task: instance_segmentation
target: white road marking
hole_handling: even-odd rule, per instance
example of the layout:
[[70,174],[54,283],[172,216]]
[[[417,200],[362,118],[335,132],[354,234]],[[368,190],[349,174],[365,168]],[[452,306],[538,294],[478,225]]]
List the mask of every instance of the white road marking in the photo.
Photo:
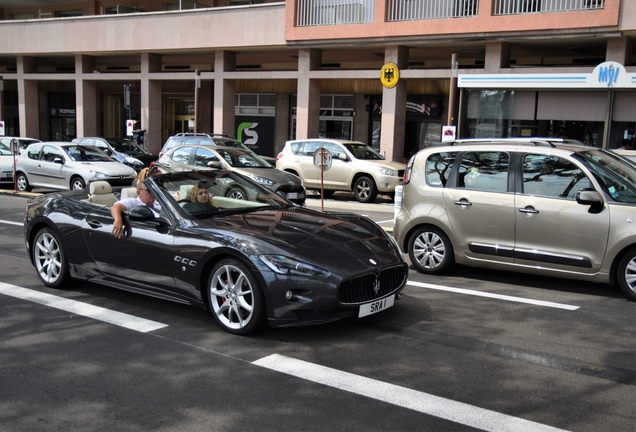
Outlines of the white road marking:
[[0,282],[0,294],[2,294],[56,308],[64,311],[83,316],[119,326],[132,330],[144,333],[150,332],[168,326],[165,324],[153,321],[81,302],[21,287]]
[[388,220],[375,222],[378,224],[393,222],[394,222],[394,219],[390,219]]
[[256,365],[317,383],[349,392],[461,424],[487,431],[535,432],[544,431],[563,431],[554,427],[507,415],[418,391],[326,367],[280,355],[274,354],[252,362]]
[[0,223],[14,225],[21,226],[25,225],[22,223],[14,222],[12,221],[0,220]]
[[458,293],[502,300],[535,305],[560,309],[571,310],[571,311],[580,309],[580,306],[570,305],[518,297],[471,290],[424,283],[407,281],[407,285],[415,286],[432,289]]

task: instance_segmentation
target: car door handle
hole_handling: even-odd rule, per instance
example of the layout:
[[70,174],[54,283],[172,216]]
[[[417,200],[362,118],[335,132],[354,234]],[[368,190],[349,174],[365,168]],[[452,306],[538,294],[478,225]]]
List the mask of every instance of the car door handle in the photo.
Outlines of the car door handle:
[[525,214],[537,214],[540,212],[531,206],[528,206],[524,208],[518,208],[519,212],[521,212]]
[[102,225],[99,221],[95,220],[88,220],[87,223],[90,227],[95,228],[101,228],[102,226]]
[[464,198],[463,198],[459,200],[454,202],[455,205],[460,206],[464,206],[469,207],[467,206],[472,206],[472,203],[470,202]]

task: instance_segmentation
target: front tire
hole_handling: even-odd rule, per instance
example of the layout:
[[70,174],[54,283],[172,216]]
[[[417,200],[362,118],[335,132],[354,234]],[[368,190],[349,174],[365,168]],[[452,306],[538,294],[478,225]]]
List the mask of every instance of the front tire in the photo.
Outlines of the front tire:
[[418,230],[409,238],[409,256],[411,261],[418,271],[427,274],[439,274],[447,270],[454,262],[453,248],[447,236],[440,230],[434,227],[426,227]]
[[29,183],[28,179],[24,173],[17,173],[16,176],[16,183],[18,191],[29,192],[33,189],[32,188]]
[[71,179],[70,188],[72,190],[84,190],[86,185],[84,181],[81,177],[75,177]]
[[378,192],[377,187],[373,179],[367,176],[362,176],[355,181],[353,191],[355,197],[359,202],[363,203],[367,203],[375,201]]
[[68,282],[70,278],[67,261],[58,237],[50,228],[43,228],[37,233],[32,249],[33,261],[40,279],[46,286],[58,288]]
[[265,302],[263,294],[258,282],[246,265],[236,259],[231,258],[223,260],[216,264],[212,270],[208,285],[208,299],[211,311],[216,321],[229,333],[241,335],[252,333],[263,328],[266,316],[265,311]]
[[636,249],[632,249],[622,258],[617,269],[617,279],[621,288],[629,300],[636,301]]
[[243,188],[238,186],[232,186],[226,191],[225,195],[226,197],[235,199],[240,200],[246,200],[248,199],[247,194]]

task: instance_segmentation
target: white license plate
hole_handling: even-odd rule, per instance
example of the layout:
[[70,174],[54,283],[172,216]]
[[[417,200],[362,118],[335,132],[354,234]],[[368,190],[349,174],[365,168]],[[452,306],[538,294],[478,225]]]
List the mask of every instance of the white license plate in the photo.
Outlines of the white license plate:
[[296,192],[290,192],[292,193],[287,193],[287,198],[290,199],[297,199],[299,198],[299,194]]
[[393,306],[395,299],[395,295],[385,298],[384,299],[361,305],[359,311],[358,317],[362,317],[377,313],[389,308]]

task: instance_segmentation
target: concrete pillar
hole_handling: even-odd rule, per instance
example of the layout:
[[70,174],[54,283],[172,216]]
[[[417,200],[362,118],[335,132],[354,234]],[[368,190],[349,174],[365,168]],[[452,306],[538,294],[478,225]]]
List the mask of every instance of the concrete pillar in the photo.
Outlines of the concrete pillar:
[[236,136],[235,125],[235,99],[236,95],[235,84],[235,80],[225,78],[223,72],[234,71],[236,67],[236,53],[227,51],[216,51],[215,56],[213,120],[213,132],[227,134],[232,136]]
[[[406,110],[407,84],[406,80],[400,78],[397,84],[392,88],[383,87],[382,100],[382,112],[380,144],[380,151],[386,153],[386,159],[394,161],[403,162],[404,158],[404,149]],[[387,46],[385,49],[385,63],[392,62],[396,64],[400,70],[408,66],[408,48],[404,46]]]
[[354,96],[354,106],[353,129],[352,140],[359,141],[371,145],[368,141],[369,116],[367,111],[369,102],[368,95],[357,93]]
[[321,65],[322,51],[315,49],[300,49],[298,56],[297,104],[296,111],[296,139],[300,139],[315,138],[319,136],[320,126],[320,80],[310,79],[310,71],[320,69]]
[[88,80],[84,79],[83,74],[91,73],[95,66],[95,61],[94,57],[77,54],[75,57],[75,71],[76,77],[75,81],[76,99],[76,133],[78,137],[99,135],[98,126],[98,109],[97,102],[98,98],[96,81]]
[[278,153],[282,150],[289,136],[290,114],[290,98],[288,93],[277,93],[276,96],[275,119],[275,129],[274,152],[273,156],[276,157]]
[[39,116],[38,82],[34,80],[27,80],[27,74],[36,72],[36,62],[34,57],[17,56],[18,111],[20,127],[20,136],[38,138],[40,137]]
[[625,36],[620,36],[622,37],[608,38],[606,49],[606,61],[614,61],[626,66],[631,65],[632,49],[632,38]]
[[156,79],[152,79],[153,73],[161,71],[161,65],[162,59],[160,55],[149,53],[141,53],[141,84],[140,124],[135,125],[135,129],[145,129],[144,140],[144,147],[154,154],[158,154],[163,146],[162,131],[162,82]]
[[498,73],[501,68],[508,68],[510,65],[510,59],[511,51],[510,44],[505,42],[487,42],[486,45],[485,62],[484,69],[486,73]]

